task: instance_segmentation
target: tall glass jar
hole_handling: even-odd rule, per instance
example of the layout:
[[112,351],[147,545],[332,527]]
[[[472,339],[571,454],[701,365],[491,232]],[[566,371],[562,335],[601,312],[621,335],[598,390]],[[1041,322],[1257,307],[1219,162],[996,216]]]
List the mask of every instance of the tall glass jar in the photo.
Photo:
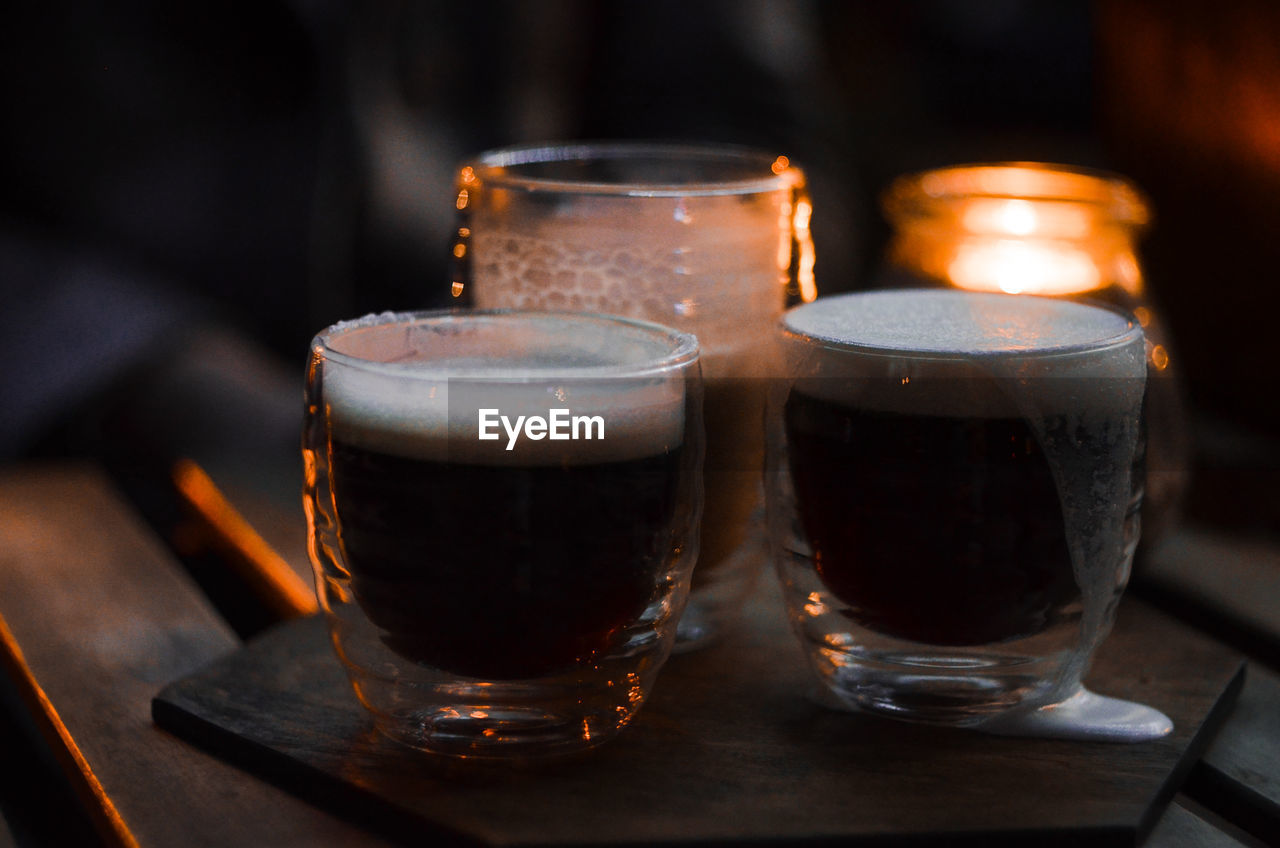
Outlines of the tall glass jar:
[[569,309],[603,312],[656,322],[697,336],[702,351],[707,436],[701,545],[689,600],[678,631],[677,651],[703,645],[727,629],[763,570],[766,550],[760,470],[763,463],[765,386],[775,367],[775,327],[789,301],[814,299],[814,252],[809,230],[811,207],[804,172],[783,155],[733,146],[614,141],[565,143],[493,150],[475,156],[459,170],[457,202],[459,229],[453,252],[458,264],[452,294],[481,308]]
[[1115,174],[1055,164],[1014,162],[951,166],[900,177],[883,193],[882,206],[893,232],[877,284],[888,286],[938,286],[980,291],[1038,295],[1107,303],[1131,312],[1146,333],[1149,377],[1146,404],[1148,427],[1146,492],[1143,513],[1144,548],[1162,535],[1175,520],[1186,484],[1189,441],[1181,389],[1166,331],[1147,292],[1137,244],[1151,217],[1147,200],[1131,182]]

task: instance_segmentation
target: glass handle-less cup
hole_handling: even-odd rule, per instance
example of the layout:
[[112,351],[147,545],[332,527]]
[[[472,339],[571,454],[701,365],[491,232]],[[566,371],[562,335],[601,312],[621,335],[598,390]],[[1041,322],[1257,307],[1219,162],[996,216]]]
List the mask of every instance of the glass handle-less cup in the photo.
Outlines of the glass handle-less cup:
[[336,325],[317,335],[311,349],[303,446],[310,554],[335,647],[358,696],[384,734],[427,751],[470,757],[501,757],[567,753],[600,744],[633,719],[671,648],[698,547],[702,450],[701,389],[696,338],[642,322],[581,313],[386,313]]
[[802,172],[784,157],[734,147],[619,143],[591,143],[502,149],[481,154],[460,169],[458,188],[459,230],[453,253],[459,261],[452,294],[479,307],[553,308],[611,313],[651,320],[698,336],[706,385],[707,452],[702,551],[694,576],[690,602],[680,626],[679,648],[705,643],[721,630],[748,594],[765,561],[760,472],[763,449],[764,382],[776,353],[774,327],[787,303],[813,299],[813,249],[809,231],[810,205]]
[[794,628],[825,691],[843,706],[910,720],[1033,734],[1135,740],[1167,734],[1170,721],[1156,710],[1087,693],[1080,685],[1094,651],[1109,630],[1139,536],[1141,418],[1146,372],[1141,327],[1120,312],[1053,299],[935,290],[889,290],[819,300],[788,312],[783,329],[789,375],[771,395],[766,479],[771,543]]

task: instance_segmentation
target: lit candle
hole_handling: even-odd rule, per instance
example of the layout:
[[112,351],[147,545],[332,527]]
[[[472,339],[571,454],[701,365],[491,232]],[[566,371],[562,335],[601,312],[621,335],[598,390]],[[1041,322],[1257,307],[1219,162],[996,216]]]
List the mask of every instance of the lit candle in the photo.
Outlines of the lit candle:
[[1142,292],[1142,276],[1135,252],[1135,238],[1147,221],[1147,208],[1137,190],[1121,178],[1051,165],[1020,163],[953,167],[902,178],[893,185],[885,197],[885,210],[895,225],[896,235],[890,249],[890,259],[898,267],[969,290],[1050,295],[1079,294],[1115,286],[1134,299]]

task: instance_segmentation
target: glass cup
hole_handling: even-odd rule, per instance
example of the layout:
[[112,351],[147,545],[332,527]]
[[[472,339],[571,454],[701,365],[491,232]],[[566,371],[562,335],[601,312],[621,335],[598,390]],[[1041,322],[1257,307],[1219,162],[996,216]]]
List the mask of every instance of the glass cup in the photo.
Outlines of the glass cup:
[[606,312],[650,320],[698,335],[706,390],[707,452],[702,547],[688,608],[679,626],[678,649],[702,644],[721,630],[749,593],[767,558],[759,471],[763,461],[764,381],[776,353],[774,328],[788,301],[813,300],[813,250],[809,232],[810,205],[802,172],[783,157],[734,147],[622,143],[596,143],[511,148],[483,153],[460,169],[458,182],[459,236],[453,251],[459,262],[452,293],[480,307],[549,308]]
[[694,337],[648,323],[587,314],[492,312],[385,313],[335,325],[315,336],[310,353],[303,446],[310,554],[336,652],[380,732],[416,748],[461,757],[503,757],[569,753],[605,742],[634,718],[670,650],[697,552],[703,450],[698,346]]
[[1116,722],[1116,701],[1082,691],[1081,682],[1094,651],[1107,634],[1128,575],[1139,531],[1141,411],[1147,370],[1141,326],[1119,311],[1039,297],[918,289],[876,291],[822,299],[790,311],[782,324],[788,374],[771,392],[766,477],[771,544],[791,620],[827,698],[843,706],[915,721],[962,726],[989,726],[1065,701],[1091,708],[1073,718],[1081,735],[1145,738],[1168,731],[1168,719],[1138,704]]

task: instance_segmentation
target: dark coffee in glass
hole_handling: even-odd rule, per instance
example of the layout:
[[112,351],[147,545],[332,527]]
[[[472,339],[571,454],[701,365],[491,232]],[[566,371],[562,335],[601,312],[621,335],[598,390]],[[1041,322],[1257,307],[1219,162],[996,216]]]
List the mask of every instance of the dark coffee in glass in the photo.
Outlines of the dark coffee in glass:
[[1141,409],[1146,371],[1142,330],[1124,314],[1069,302],[1022,296],[918,290],[869,292],[820,300],[788,312],[783,333],[790,375],[772,392],[766,477],[771,543],[793,619],[814,670],[840,703],[919,721],[973,725],[1008,711],[1057,702],[1077,692],[1093,651],[1108,631],[1137,540],[1140,481]]

